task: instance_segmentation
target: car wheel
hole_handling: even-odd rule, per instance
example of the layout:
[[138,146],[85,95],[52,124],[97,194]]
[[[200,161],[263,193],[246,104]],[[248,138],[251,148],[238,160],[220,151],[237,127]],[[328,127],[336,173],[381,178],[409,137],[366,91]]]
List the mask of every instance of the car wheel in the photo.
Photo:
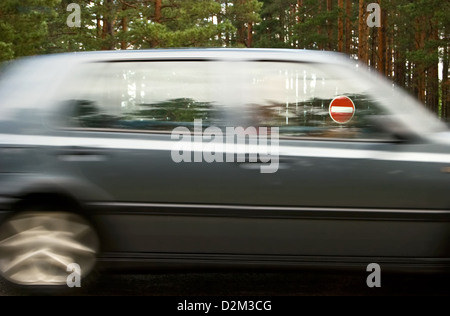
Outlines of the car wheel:
[[[13,216],[0,226],[0,275],[5,279],[13,284],[28,287],[66,287],[73,272],[80,272],[80,280],[86,278],[94,269],[99,248],[99,241],[95,229],[82,217],[74,213],[54,212],[25,212]],[[67,269],[80,266],[81,271]]]

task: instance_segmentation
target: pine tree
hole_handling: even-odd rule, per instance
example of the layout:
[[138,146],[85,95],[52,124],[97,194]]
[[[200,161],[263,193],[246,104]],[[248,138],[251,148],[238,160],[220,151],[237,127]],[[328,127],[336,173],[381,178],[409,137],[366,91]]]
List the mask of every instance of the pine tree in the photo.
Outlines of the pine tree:
[[17,57],[35,55],[43,53],[44,47],[48,39],[48,26],[47,21],[56,15],[54,8],[61,0],[1,0],[0,5],[0,61],[8,60]]
[[[322,48],[334,51],[338,50],[338,33],[333,30],[338,29],[338,8],[330,1],[321,4],[315,0],[303,0],[302,5],[299,9],[299,21],[297,27],[297,39],[299,48],[312,49],[320,49]],[[328,32],[320,31],[324,29],[325,26]]]
[[[261,21],[259,24],[254,27],[255,32],[254,43],[256,47],[289,48],[297,47],[297,43],[296,28],[298,21],[299,4],[297,0],[262,0]],[[295,12],[291,11],[294,7]],[[291,36],[287,35],[291,32]]]
[[262,3],[257,0],[231,0],[227,12],[228,19],[233,22],[236,32],[232,38],[231,46],[250,47],[253,45],[253,27],[255,23],[261,22],[259,13],[262,7]]

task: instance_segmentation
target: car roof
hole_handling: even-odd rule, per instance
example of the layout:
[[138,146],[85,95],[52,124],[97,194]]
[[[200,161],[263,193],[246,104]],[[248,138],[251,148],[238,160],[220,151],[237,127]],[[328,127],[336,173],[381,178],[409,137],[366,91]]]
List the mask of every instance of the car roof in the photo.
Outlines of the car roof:
[[262,60],[275,61],[307,62],[314,63],[328,63],[339,64],[348,63],[349,59],[343,54],[332,52],[291,49],[268,49],[208,48],[197,49],[164,49],[142,50],[127,50],[107,51],[85,52],[70,53],[42,56],[36,58],[60,58],[76,62],[77,60],[86,62],[87,61],[127,61],[153,59],[169,59],[167,60],[180,59],[187,60],[192,59],[221,60],[253,60],[258,61]]

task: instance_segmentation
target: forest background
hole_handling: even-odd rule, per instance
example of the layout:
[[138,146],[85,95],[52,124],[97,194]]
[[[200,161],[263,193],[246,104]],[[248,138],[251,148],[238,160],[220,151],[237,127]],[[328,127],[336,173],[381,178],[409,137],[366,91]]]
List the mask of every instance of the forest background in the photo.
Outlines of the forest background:
[[[444,0],[194,0],[1,0],[0,5],[0,62],[11,60],[24,56],[66,52],[83,51],[185,47],[233,47],[307,49],[342,52],[366,64],[374,71],[378,71],[413,94],[427,107],[445,120],[450,121],[450,80],[449,76],[450,24],[450,1]],[[378,15],[380,24],[376,26],[370,25]],[[371,9],[374,3],[379,5],[380,11]]]

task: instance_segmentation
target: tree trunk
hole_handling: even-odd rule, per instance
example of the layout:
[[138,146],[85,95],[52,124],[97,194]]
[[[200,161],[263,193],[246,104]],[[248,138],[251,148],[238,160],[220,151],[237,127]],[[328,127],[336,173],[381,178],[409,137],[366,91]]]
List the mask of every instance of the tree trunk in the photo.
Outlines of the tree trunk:
[[[108,25],[107,26],[108,21],[107,23],[107,18],[105,17],[103,18],[102,29],[102,39],[105,40],[107,35]],[[105,47],[102,49],[106,49]]]
[[115,21],[114,14],[113,0],[105,0],[106,12],[107,12],[103,18],[103,33],[102,38],[104,39],[104,43],[102,49],[105,50],[113,50],[114,48],[114,25]]
[[253,43],[253,24],[251,21],[248,25],[248,30],[247,43],[247,47],[250,48],[252,47]]
[[245,24],[241,24],[241,25],[238,29],[237,37],[237,41],[239,45],[243,45],[245,46],[247,45],[246,40],[246,29]]
[[[220,44],[220,46],[223,46],[223,35],[221,31],[219,29],[218,36],[218,41]],[[217,17],[217,23],[219,26],[222,22],[222,10],[221,12],[217,14],[216,19]],[[222,0],[216,0],[216,2],[217,2],[221,5]]]
[[[382,8],[381,9],[381,27],[377,28],[378,34],[377,33],[378,40],[377,61],[377,69],[380,73],[385,74],[386,68],[386,10]],[[380,1],[380,6],[382,5],[381,0]]]
[[[242,16],[238,16],[236,21],[237,25],[237,38],[236,40],[238,45],[245,46],[247,46],[247,41],[248,29],[246,26],[246,22],[243,18]],[[241,10],[242,6],[244,5],[246,0],[238,0],[233,4],[236,6],[237,10]],[[284,36],[282,40],[284,41]],[[280,17],[283,18],[283,17],[284,16]]]
[[359,24],[358,31],[359,35],[358,40],[358,59],[362,62],[366,64],[368,63],[368,45],[367,47],[368,41],[368,36],[366,20],[366,13],[365,0],[359,0]]
[[406,79],[405,74],[405,60],[401,51],[400,50],[396,50],[394,54],[395,58],[394,63],[394,80],[396,84],[402,87],[407,87]]
[[[444,47],[442,77],[443,79],[441,87],[442,91],[441,90],[442,100],[443,118],[448,121],[450,121],[450,81],[449,74],[450,58],[449,56],[450,52],[450,48],[447,43]],[[443,34],[447,36],[449,35]]]
[[[302,0],[297,0],[297,6],[296,19],[296,23],[298,26],[298,24],[302,23],[302,19],[301,19],[300,15],[303,9],[304,1]],[[295,42],[295,47],[299,49],[300,48],[301,48],[300,44],[300,40],[298,37]],[[296,29],[297,25],[296,27],[294,29],[294,33]]]
[[[318,42],[318,49],[320,50],[324,50],[324,47],[322,39],[322,26],[320,23],[317,28],[317,34],[318,34],[320,39]],[[318,10],[317,14],[319,15],[322,14],[323,10],[323,0],[317,0],[319,1],[318,6]]]
[[[152,23],[153,22],[159,24],[161,23],[162,13],[162,0],[154,0],[155,9],[153,19]],[[160,43],[157,36],[150,41],[152,47],[154,48],[158,47]]]
[[[228,31],[226,31],[225,38],[225,46],[227,47],[231,46],[230,39],[230,32]],[[225,15],[229,16],[228,15],[228,4],[229,4],[228,0],[225,0],[225,9],[226,7],[225,12],[226,10]]]
[[[419,100],[425,103],[426,102],[425,98],[426,88],[426,70],[424,66],[424,62],[420,60],[416,60],[414,75],[414,89],[415,93]],[[415,47],[416,51],[424,50],[425,45],[426,35],[426,31],[424,27],[428,21],[424,17],[416,18],[415,24],[416,22],[415,39]]]
[[[327,23],[327,34],[328,42],[327,40],[328,46],[328,50],[332,50],[336,48],[334,47],[333,46],[333,26],[332,21],[328,16]],[[329,15],[333,9],[333,0],[327,0],[327,9]]]
[[436,60],[435,64],[429,68],[427,72],[426,85],[426,103],[428,108],[432,111],[437,114],[439,113],[439,62],[440,61]]
[[413,80],[414,66],[409,60],[406,64],[406,72],[405,77],[406,75],[405,82],[405,88],[409,91],[413,91],[414,89],[413,84]]
[[352,33],[352,25],[351,21],[352,11],[352,1],[350,0],[346,0],[346,4],[345,33],[346,38],[345,39],[345,52],[351,56],[352,52],[351,47],[353,34]]
[[344,11],[345,13],[344,4],[344,0],[338,0],[339,13],[338,22],[338,51],[340,52],[344,52]]
[[386,59],[385,68],[384,72],[387,77],[391,78],[392,76],[393,69],[392,66],[393,47],[392,37],[390,33],[388,32],[385,33],[386,41]]
[[[281,40],[284,44],[286,40],[286,32],[287,34],[286,25],[286,14],[284,10],[283,9],[280,13],[280,18],[279,20],[281,25],[280,32]],[[240,0],[242,1],[244,0]]]
[[162,11],[162,0],[155,0],[155,9],[154,22],[159,24],[161,23]]
[[[128,48],[128,44],[126,40],[125,41],[126,35],[126,34],[128,31],[128,21],[127,17],[123,16],[122,19],[121,23],[122,25],[122,31],[124,35],[122,40],[121,43],[121,48],[122,50],[126,50]],[[123,13],[127,8],[127,6],[124,4],[122,7]]]
[[100,15],[97,15],[97,39],[105,38],[103,36],[103,34],[102,19]]
[[[432,111],[437,114],[439,113],[439,61],[437,47],[434,51],[430,51],[430,56],[436,56],[433,62],[430,66],[427,71],[426,86],[426,103],[428,108]],[[437,42],[439,39],[439,31],[437,23],[433,23],[429,26],[431,27],[429,37],[430,40]]]
[[374,28],[370,28],[371,37],[369,55],[369,63],[370,67],[375,68],[376,68],[377,52],[377,47],[378,33],[376,29]]

